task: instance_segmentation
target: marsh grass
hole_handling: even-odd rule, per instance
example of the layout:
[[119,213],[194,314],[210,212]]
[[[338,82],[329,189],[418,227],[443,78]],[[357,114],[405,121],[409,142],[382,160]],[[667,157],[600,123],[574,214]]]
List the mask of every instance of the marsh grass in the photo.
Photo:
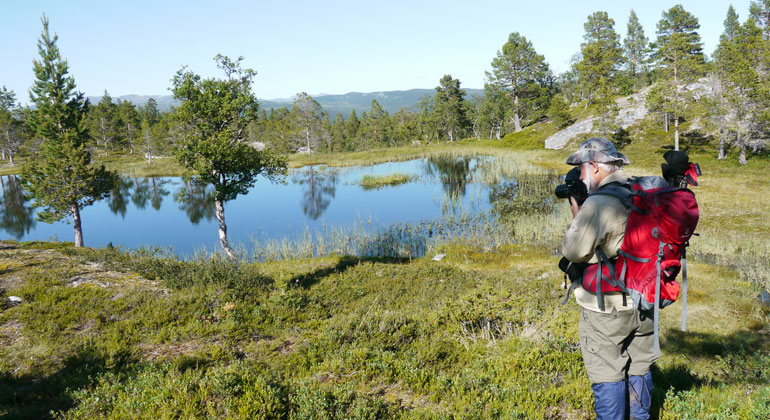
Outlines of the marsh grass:
[[393,186],[408,183],[414,179],[414,177],[408,174],[396,173],[378,176],[369,174],[365,174],[362,178],[359,184],[365,189],[377,189],[386,186]]

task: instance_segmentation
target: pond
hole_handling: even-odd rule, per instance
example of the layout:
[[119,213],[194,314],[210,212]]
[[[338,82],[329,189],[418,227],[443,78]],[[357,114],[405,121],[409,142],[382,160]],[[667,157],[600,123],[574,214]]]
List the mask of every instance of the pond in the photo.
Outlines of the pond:
[[[421,255],[427,251],[427,238],[472,235],[484,230],[499,230],[500,213],[528,211],[545,215],[559,213],[552,192],[559,179],[554,174],[523,172],[516,162],[504,162],[493,157],[449,155],[367,166],[338,168],[322,166],[312,166],[290,170],[284,184],[275,184],[260,178],[249,193],[225,204],[230,243],[245,253],[268,258],[316,255],[333,252],[373,255]],[[212,187],[173,177],[151,178],[124,178],[117,182],[109,196],[82,211],[85,246],[162,247],[184,256],[201,250],[218,251],[218,234],[213,201],[209,198]],[[71,241],[73,237],[72,226],[66,221],[48,224],[35,220],[36,209],[24,198],[18,176],[0,177],[2,189],[2,206],[0,210],[0,237],[24,241],[57,239]],[[410,174],[410,183],[366,190],[359,184],[365,174],[380,176],[394,173]],[[537,180],[535,188],[527,188],[522,179]]]

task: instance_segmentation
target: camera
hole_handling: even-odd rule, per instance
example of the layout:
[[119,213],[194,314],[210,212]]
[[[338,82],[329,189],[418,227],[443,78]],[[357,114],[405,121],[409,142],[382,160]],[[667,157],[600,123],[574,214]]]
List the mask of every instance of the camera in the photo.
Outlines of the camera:
[[580,207],[588,196],[588,192],[586,186],[580,179],[580,167],[576,166],[565,175],[565,183],[557,186],[554,192],[556,197],[566,199],[572,196]]

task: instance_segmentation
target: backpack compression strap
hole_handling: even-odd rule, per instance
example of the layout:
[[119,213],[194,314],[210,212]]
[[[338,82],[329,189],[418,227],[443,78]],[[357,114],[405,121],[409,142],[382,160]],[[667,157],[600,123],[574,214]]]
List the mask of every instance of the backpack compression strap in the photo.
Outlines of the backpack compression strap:
[[681,331],[686,331],[686,320],[687,298],[687,282],[686,245],[682,253],[682,306],[682,310]]
[[662,261],[665,244],[663,241],[660,241],[659,250],[656,261],[656,265],[657,277],[653,311],[654,327],[654,357],[660,357],[659,327],[661,284],[661,261]]

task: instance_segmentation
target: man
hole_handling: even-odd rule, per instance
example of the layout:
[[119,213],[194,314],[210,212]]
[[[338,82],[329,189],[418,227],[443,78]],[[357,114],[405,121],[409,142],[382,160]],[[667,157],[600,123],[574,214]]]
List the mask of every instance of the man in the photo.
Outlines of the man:
[[[593,389],[597,419],[625,419],[630,414],[630,419],[649,419],[650,397],[652,382],[650,367],[656,358],[653,353],[653,321],[633,307],[631,300],[626,298],[619,292],[603,292],[604,310],[599,309],[596,294],[579,287],[575,291],[576,302],[582,307],[579,329],[580,344],[584,362]],[[623,241],[628,214],[628,210],[616,196],[591,194],[580,207],[574,199],[570,198],[573,220],[568,227],[562,242],[562,254],[573,263],[596,263],[598,257],[594,254],[598,247],[611,259],[615,259]],[[628,179],[622,167],[630,162],[610,141],[600,138],[592,138],[582,143],[577,151],[566,159],[568,165],[580,165],[581,177],[590,194],[598,191],[610,183],[625,183]]]

